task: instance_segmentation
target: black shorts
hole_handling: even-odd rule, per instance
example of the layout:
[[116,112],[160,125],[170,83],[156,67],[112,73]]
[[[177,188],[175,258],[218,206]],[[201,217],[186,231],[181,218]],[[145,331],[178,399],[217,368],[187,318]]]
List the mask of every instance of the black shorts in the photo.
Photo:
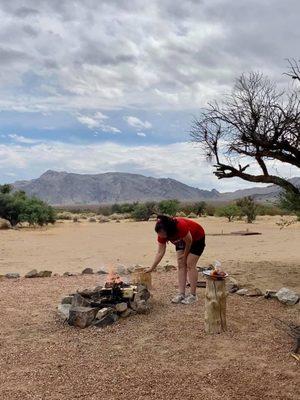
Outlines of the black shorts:
[[[192,242],[192,244],[189,253],[199,256],[201,256],[205,248],[205,237],[204,237],[200,239]],[[185,249],[185,243],[182,239],[175,244],[176,251],[183,250]]]

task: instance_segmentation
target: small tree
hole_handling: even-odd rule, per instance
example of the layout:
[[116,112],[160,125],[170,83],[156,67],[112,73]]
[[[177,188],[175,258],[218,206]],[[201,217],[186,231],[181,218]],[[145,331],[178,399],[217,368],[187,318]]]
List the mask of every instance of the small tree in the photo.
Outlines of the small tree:
[[300,196],[297,195],[292,192],[287,191],[280,194],[279,207],[283,209],[292,213],[296,213],[298,221],[300,221]]
[[168,215],[173,216],[175,216],[179,209],[179,201],[177,200],[164,200],[158,203],[158,209],[159,213]]
[[136,221],[148,221],[152,214],[156,212],[155,208],[156,204],[155,202],[145,202],[147,203],[140,204],[136,204],[136,205],[131,215]]
[[228,219],[228,223],[229,222],[233,221],[234,218],[240,216],[241,212],[240,208],[235,204],[231,204],[218,208],[216,214],[221,217],[225,217]]
[[239,207],[241,211],[241,215],[246,216],[247,220],[248,223],[252,223],[256,218],[257,214],[257,206],[254,200],[251,196],[248,196],[243,198],[236,201],[236,205]]

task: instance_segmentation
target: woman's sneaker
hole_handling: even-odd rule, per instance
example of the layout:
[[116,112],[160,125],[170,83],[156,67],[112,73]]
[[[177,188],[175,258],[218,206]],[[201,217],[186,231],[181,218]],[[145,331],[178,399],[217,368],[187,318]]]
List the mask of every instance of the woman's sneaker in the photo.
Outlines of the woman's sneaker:
[[186,305],[195,303],[198,299],[199,298],[195,295],[190,294],[190,295],[187,296],[183,299],[181,301],[182,304],[186,304]]
[[178,304],[179,303],[183,303],[181,302],[185,299],[185,295],[181,294],[178,294],[172,298],[171,302],[174,303]]

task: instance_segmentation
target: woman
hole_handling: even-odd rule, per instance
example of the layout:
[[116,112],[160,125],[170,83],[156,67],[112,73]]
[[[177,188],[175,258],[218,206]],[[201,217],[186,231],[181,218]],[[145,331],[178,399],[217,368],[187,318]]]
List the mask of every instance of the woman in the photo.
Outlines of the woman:
[[[178,276],[179,292],[172,300],[173,303],[191,304],[197,300],[196,291],[198,272],[196,268],[197,263],[205,248],[205,232],[201,225],[190,219],[177,217],[172,218],[164,215],[159,215],[155,227],[155,231],[157,232],[158,248],[157,254],[153,263],[152,267],[148,269],[148,272],[154,271],[164,256],[166,251],[166,245],[168,241],[172,242],[175,246],[176,250],[178,266]],[[188,278],[190,285],[190,294],[186,296],[185,294],[187,278]]]

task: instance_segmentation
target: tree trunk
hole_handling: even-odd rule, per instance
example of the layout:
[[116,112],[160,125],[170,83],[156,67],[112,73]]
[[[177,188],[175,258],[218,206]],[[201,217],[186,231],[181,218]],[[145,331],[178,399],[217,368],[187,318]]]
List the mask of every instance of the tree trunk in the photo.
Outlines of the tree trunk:
[[226,293],[225,280],[214,280],[207,276],[206,292],[205,301],[205,329],[206,333],[214,334],[215,333],[220,333],[227,330],[226,321]]

